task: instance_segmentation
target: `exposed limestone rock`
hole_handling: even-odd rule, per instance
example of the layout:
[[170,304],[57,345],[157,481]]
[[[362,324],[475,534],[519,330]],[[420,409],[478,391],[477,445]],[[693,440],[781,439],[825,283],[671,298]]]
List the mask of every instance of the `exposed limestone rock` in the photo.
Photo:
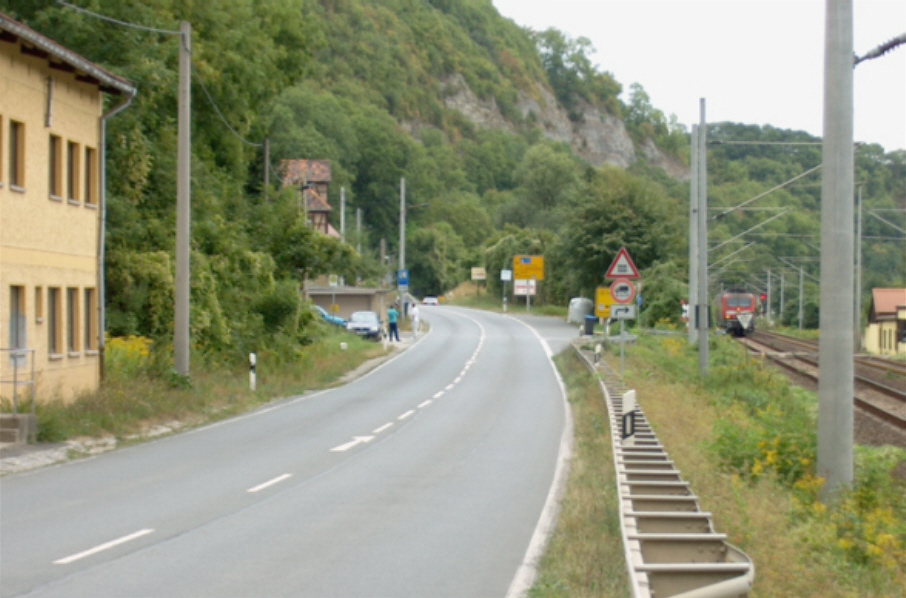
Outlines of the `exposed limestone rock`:
[[646,139],[644,143],[639,147],[640,151],[645,158],[648,164],[658,167],[665,171],[669,176],[677,180],[684,181],[688,180],[690,176],[689,166],[680,162],[675,158],[666,154],[659,148],[654,143],[651,139]]
[[[636,149],[621,119],[612,115],[601,112],[588,103],[582,102],[578,107],[583,118],[578,122],[571,121],[567,113],[558,103],[551,91],[538,84],[534,96],[520,91],[517,106],[525,122],[539,126],[546,138],[569,144],[573,151],[593,165],[611,164],[625,169],[637,161]],[[477,97],[460,74],[456,74],[442,82],[445,107],[459,112],[467,119],[479,127],[501,129],[514,133],[518,128],[502,115],[494,99],[483,100]],[[688,169],[666,155],[649,140],[639,149],[650,164],[663,168],[669,176],[679,179],[688,178]]]

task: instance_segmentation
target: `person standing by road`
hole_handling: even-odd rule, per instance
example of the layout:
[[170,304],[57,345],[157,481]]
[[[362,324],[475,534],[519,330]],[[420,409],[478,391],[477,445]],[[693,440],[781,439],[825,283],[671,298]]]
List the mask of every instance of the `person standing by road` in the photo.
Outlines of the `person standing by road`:
[[413,337],[414,341],[418,338],[419,318],[419,312],[418,305],[413,303],[410,309],[409,314],[411,320]]
[[389,341],[393,341],[395,336],[396,341],[400,341],[398,330],[398,323],[399,313],[393,305],[391,305],[387,312],[389,331],[388,337]]

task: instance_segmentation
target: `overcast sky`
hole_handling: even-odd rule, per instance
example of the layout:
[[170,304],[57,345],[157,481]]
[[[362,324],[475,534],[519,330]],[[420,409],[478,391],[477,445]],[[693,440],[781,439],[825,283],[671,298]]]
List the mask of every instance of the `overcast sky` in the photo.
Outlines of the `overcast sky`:
[[[520,25],[539,31],[553,26],[573,38],[588,37],[597,52],[590,57],[602,71],[609,71],[624,87],[623,101],[628,101],[629,86],[636,82],[643,86],[653,105],[668,116],[675,114],[688,131],[699,119],[699,98],[706,99],[706,117],[709,122],[727,121],[804,131],[822,137],[824,28],[825,0],[492,0],[499,13]],[[906,148],[906,44],[882,57],[859,64],[855,70],[855,140],[880,144],[887,151]],[[859,56],[906,31],[906,0],[854,0],[854,52]]]

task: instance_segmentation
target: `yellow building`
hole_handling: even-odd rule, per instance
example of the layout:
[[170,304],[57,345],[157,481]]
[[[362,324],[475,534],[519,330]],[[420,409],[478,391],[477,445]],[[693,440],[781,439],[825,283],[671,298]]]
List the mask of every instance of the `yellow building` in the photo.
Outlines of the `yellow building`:
[[867,352],[878,355],[906,355],[906,288],[874,288],[872,292],[868,326],[865,332],[864,345]]
[[[101,285],[99,271],[103,211],[102,174],[102,129],[104,120],[125,106],[137,92],[129,82],[116,76],[0,12],[0,349],[0,395],[8,400],[14,395],[12,380],[33,381],[37,402],[57,397],[68,400],[83,391],[97,388],[99,377],[99,350]],[[104,115],[104,93],[126,97],[115,109]],[[31,395],[30,387],[15,385],[20,400]]]

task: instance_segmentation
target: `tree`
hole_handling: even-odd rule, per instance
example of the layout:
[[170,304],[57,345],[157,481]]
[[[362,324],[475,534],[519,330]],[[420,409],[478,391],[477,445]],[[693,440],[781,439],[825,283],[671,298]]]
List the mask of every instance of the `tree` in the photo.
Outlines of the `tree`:
[[599,73],[588,56],[595,51],[589,39],[582,37],[574,40],[553,28],[533,35],[549,82],[559,102],[568,110],[571,120],[578,121],[583,117],[578,109],[580,99],[613,113],[617,111],[618,105],[616,99],[622,88],[609,73]]
[[442,222],[417,230],[407,241],[407,258],[410,271],[410,279],[413,291],[423,295],[439,295],[453,288],[465,278],[465,267],[463,263],[465,248],[460,238],[446,222]]
[[650,267],[659,261],[669,261],[681,255],[684,248],[679,204],[669,198],[659,185],[638,178],[614,167],[605,167],[591,173],[569,214],[566,230],[570,233],[561,235],[559,244],[553,251],[558,266],[554,274],[561,280],[561,288],[568,288],[573,293],[591,297],[595,288],[603,282],[606,270],[621,247],[626,247],[639,269]]

